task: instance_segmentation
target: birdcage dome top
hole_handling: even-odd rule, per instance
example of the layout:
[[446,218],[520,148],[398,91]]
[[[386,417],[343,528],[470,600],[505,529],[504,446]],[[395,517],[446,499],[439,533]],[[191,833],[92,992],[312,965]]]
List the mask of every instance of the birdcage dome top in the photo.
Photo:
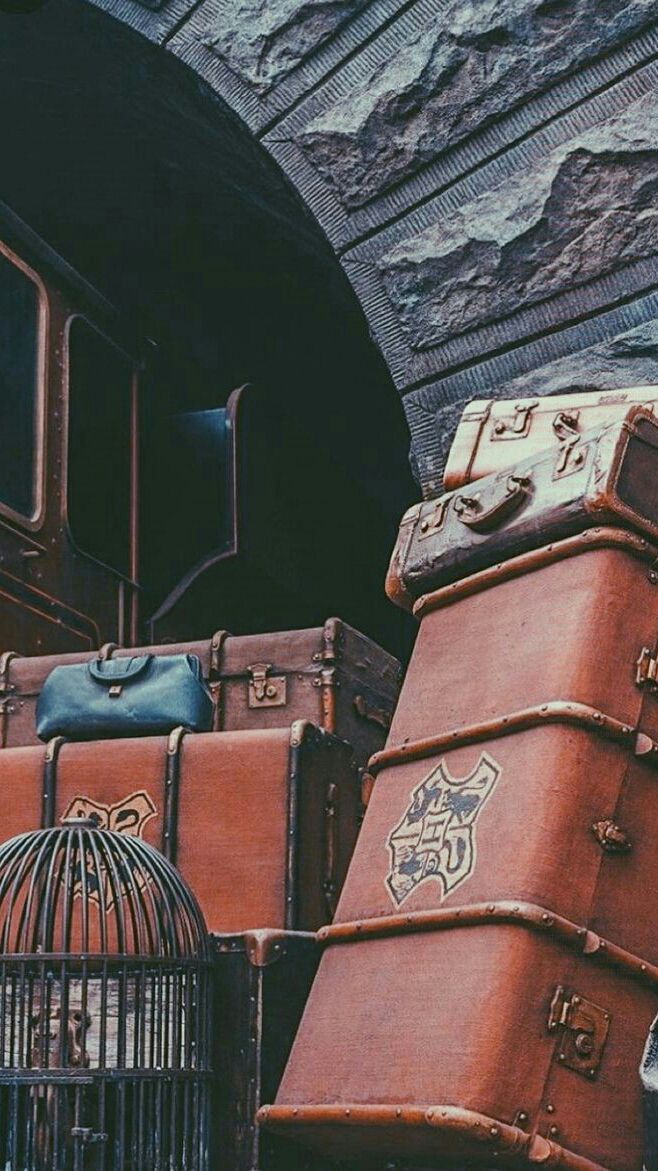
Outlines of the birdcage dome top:
[[20,834],[0,845],[0,954],[4,956],[33,954],[50,955],[142,956],[172,961],[207,957],[207,929],[196,899],[178,871],[161,853],[137,837],[100,828],[88,819],[70,819],[59,827]]

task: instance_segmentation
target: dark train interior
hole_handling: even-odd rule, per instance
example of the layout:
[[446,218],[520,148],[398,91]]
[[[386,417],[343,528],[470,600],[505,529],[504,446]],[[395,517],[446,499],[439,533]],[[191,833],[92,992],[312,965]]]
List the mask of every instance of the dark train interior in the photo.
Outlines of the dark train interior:
[[[238,633],[316,624],[334,612],[403,656],[411,638],[406,618],[384,599],[383,580],[399,517],[416,494],[407,463],[408,437],[400,401],[355,296],[320,230],[269,158],[227,108],[182,67],[89,7],[53,0],[29,17],[0,12],[0,104],[13,115],[0,121],[1,198],[0,238],[32,271],[77,304],[62,360],[70,404],[64,450],[68,458],[65,520],[76,549],[139,584],[139,638],[199,637],[220,624]],[[4,526],[20,526],[36,471],[28,465],[43,405],[34,391],[40,364],[35,285],[5,257],[0,267],[0,299],[13,305],[10,343],[1,347],[2,381],[14,385],[11,428],[2,420]],[[136,510],[139,550],[130,546],[130,509]],[[131,452],[130,430],[139,415],[139,443]],[[19,403],[18,383],[28,388]]]

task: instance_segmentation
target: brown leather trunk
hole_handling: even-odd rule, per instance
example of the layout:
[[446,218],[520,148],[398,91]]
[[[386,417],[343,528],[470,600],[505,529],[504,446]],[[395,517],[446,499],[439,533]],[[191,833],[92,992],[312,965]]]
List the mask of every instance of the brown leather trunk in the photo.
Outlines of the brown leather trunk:
[[642,386],[611,391],[565,393],[538,398],[478,400],[470,403],[465,409],[456,432],[444,472],[444,487],[447,492],[488,475],[510,468],[519,461],[547,449],[576,450],[584,432],[620,420],[633,405],[643,405],[655,414],[658,403],[658,386]]
[[261,1112],[262,1123],[338,1154],[426,1160],[434,1167],[457,1161],[532,1167],[537,1163],[576,1170],[641,1171],[641,1099],[638,1069],[647,1032],[658,1007],[658,819],[657,575],[652,566],[658,550],[624,530],[600,529],[520,557],[426,598],[418,608],[422,623],[387,748],[372,759],[372,796],[333,925],[319,933],[327,946],[275,1105]]
[[360,815],[360,784],[349,745],[303,720],[289,727],[270,730],[182,735],[180,728],[170,736],[85,743],[52,742],[46,747],[12,749],[0,754],[0,788],[6,795],[0,811],[0,839],[72,816],[90,816],[109,828],[139,835],[165,853],[176,864],[193,889],[212,932],[238,932],[264,926],[313,931],[331,915],[356,840]]
[[214,935],[210,938],[213,961],[214,1028],[212,1137],[210,1166],[216,1171],[320,1171],[316,1157],[299,1146],[277,1135],[262,1134],[256,1123],[256,1113],[262,1101],[269,1101],[276,1092],[319,960],[319,945],[314,934],[261,930],[245,934]]
[[[145,653],[162,654],[187,653],[198,655],[215,700],[215,730],[228,730],[276,728],[295,719],[307,719],[351,742],[360,765],[365,763],[370,755],[383,745],[399,690],[401,670],[398,661],[366,637],[334,617],[318,628],[234,637],[222,631],[203,641],[125,649],[106,647],[102,653],[113,657]],[[59,664],[84,662],[95,656],[89,653],[23,658],[7,653],[0,658],[0,675],[2,747],[39,744],[34,727],[37,697],[50,671]]]

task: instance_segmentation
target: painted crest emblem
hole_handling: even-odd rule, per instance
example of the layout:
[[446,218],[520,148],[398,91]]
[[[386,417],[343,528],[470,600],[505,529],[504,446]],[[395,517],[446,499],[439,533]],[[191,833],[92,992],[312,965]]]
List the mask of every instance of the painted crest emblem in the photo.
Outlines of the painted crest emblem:
[[[143,838],[144,827],[150,819],[156,816],[157,810],[149,794],[143,790],[130,795],[114,805],[108,805],[84,796],[77,796],[72,800],[62,816],[63,821],[69,818],[83,818],[91,820],[98,827]],[[115,903],[111,885],[106,881],[106,888],[103,892],[93,889],[95,876],[90,867],[87,871],[87,880],[86,885],[89,898],[99,903],[103,902],[108,912]],[[81,876],[77,876],[75,897],[80,897],[82,888]]]
[[425,881],[436,878],[441,888],[441,898],[445,897],[472,874],[476,860],[475,826],[477,819],[496,784],[502,771],[497,762],[484,752],[475,769],[463,778],[453,778],[443,759],[412,792],[410,802],[402,819],[389,834],[387,844],[391,857],[391,867],[386,879],[387,888],[394,902],[398,906]]

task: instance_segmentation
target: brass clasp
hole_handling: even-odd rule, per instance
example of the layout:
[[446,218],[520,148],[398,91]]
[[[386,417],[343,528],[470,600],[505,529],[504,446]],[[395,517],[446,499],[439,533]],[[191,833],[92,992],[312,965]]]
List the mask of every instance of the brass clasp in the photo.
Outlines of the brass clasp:
[[499,419],[493,424],[491,436],[491,440],[507,440],[525,437],[529,433],[531,422],[531,414],[539,405],[539,400],[516,402],[513,416]]
[[566,1067],[592,1080],[596,1077],[602,1058],[609,1031],[611,1016],[606,1010],[576,994],[568,995],[564,987],[558,984],[550,1006],[547,1028],[550,1033],[563,1030],[557,1052],[557,1060]]
[[286,676],[268,676],[273,666],[267,663],[255,663],[247,667],[250,676],[249,687],[249,708],[283,706],[287,703]]

